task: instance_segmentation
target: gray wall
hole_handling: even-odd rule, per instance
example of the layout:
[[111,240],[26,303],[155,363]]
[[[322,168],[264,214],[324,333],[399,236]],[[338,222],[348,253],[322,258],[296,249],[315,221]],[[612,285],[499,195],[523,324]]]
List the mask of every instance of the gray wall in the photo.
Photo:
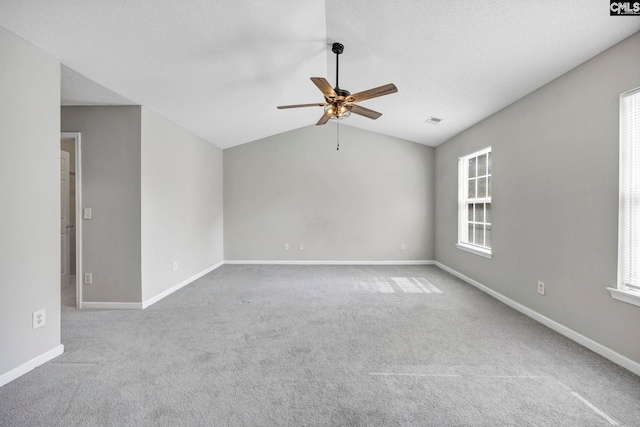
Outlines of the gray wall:
[[[521,304],[635,361],[640,363],[640,341],[636,325],[640,325],[640,307],[613,300],[605,288],[616,284],[617,255],[619,94],[640,86],[640,32],[627,39],[438,147],[436,151],[436,259]],[[456,249],[457,231],[457,158],[489,145],[493,146],[493,259],[489,260]],[[546,282],[546,297],[536,293],[537,280]]]
[[[434,258],[433,242],[434,238],[434,148],[362,130],[344,125],[340,126],[341,148],[336,152],[336,125],[332,122],[324,126],[310,126],[224,150],[224,218],[225,226],[224,247],[226,260],[430,260]],[[288,253],[283,250],[283,243],[291,244]],[[406,244],[406,251],[400,252],[400,243]],[[299,243],[304,245],[304,251],[297,250]]]
[[[54,57],[32,46],[0,27],[0,193],[3,199],[0,219],[3,229],[0,246],[0,376],[60,345],[60,187],[59,183],[60,163],[59,157],[60,143],[60,64]],[[32,312],[46,308],[46,326],[32,331]]]
[[90,207],[93,211],[93,220],[83,220],[83,273],[93,273],[93,285],[83,285],[83,302],[141,302],[141,174],[140,170],[141,160],[141,107],[137,106],[62,107],[62,130],[68,132],[81,131],[82,193],[83,207]]
[[[141,171],[142,217],[142,301],[147,300],[222,261],[223,261],[222,150],[153,112],[142,107],[142,167]],[[178,262],[178,270],[173,272],[173,262]]]

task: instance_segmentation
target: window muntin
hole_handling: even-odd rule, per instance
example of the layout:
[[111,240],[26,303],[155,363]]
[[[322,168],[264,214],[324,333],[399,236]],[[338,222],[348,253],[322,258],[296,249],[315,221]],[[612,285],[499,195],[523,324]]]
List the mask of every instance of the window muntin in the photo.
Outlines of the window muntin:
[[479,151],[460,158],[459,163],[459,210],[458,214],[459,220],[458,248],[483,255],[490,255],[492,246],[491,231],[492,219],[491,196],[492,198],[491,181],[492,165],[491,146]]

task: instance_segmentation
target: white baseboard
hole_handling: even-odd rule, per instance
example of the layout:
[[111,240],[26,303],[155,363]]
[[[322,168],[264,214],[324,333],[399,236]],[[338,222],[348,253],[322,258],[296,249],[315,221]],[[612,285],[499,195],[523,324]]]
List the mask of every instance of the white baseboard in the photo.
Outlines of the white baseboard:
[[149,299],[143,302],[141,308],[146,308],[162,299],[185,286],[223,265],[226,262],[222,261],[218,263],[193,276],[174,286]]
[[0,375],[0,387],[5,385],[23,375],[45,363],[64,353],[64,346],[60,344],[52,349],[34,358],[14,369],[4,374]]
[[434,265],[436,261],[430,260],[385,260],[379,261],[357,260],[284,260],[225,260],[224,264],[237,265],[255,264],[268,265]]
[[212,271],[218,268],[224,264],[224,260],[189,278],[178,284],[143,302],[91,302],[83,301],[82,306],[83,309],[127,309],[137,310],[146,308],[185,286]]
[[640,364],[602,345],[579,333],[537,312],[514,301],[459,272],[439,262],[435,262],[436,266],[444,270],[486,293],[523,314],[539,322],[557,332],[613,362],[640,376]]
[[92,302],[82,301],[82,309],[126,309],[124,310],[130,309],[134,310],[143,308],[142,303],[138,302]]

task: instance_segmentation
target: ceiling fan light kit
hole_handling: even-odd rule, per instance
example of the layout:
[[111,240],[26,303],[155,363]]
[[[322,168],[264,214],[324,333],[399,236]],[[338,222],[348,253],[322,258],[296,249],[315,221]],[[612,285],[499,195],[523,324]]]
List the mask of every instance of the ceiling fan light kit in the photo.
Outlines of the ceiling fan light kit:
[[325,115],[328,115],[332,119],[343,119],[350,116],[351,112],[346,105],[342,104],[337,106],[330,104],[325,107]]
[[323,94],[325,99],[325,103],[316,103],[278,106],[277,109],[299,108],[303,107],[320,106],[324,107],[324,112],[322,116],[315,125],[325,125],[330,119],[339,120],[349,117],[352,113],[366,117],[373,120],[378,118],[383,114],[358,105],[355,103],[365,100],[398,92],[395,84],[389,84],[357,93],[352,95],[350,92],[339,87],[339,55],[343,53],[344,49],[343,45],[339,43],[333,43],[332,48],[332,52],[336,54],[336,85],[334,89],[324,77],[311,77],[312,82],[316,85]]

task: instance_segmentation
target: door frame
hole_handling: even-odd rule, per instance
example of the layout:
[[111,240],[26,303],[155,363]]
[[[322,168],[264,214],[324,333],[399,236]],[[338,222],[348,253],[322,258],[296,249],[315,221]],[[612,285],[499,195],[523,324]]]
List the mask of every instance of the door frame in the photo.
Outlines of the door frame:
[[76,262],[76,308],[82,309],[82,285],[83,281],[82,256],[82,224],[83,220],[82,211],[82,192],[81,149],[81,132],[61,132],[60,140],[69,140],[71,139],[75,141],[75,195],[76,201],[75,212],[76,222],[75,226]]

